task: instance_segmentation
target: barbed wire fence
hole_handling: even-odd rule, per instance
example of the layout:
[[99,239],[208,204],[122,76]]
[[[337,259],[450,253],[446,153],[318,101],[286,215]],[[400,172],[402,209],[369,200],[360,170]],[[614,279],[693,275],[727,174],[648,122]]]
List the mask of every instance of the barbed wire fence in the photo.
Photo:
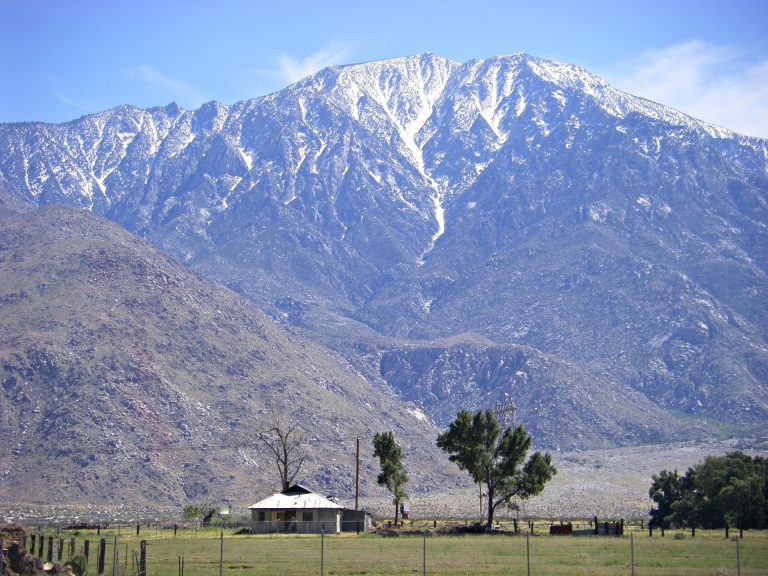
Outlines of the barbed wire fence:
[[[138,536],[127,529],[119,536],[111,532],[98,538],[68,535],[64,530],[35,532],[26,536],[25,548],[44,562],[62,563],[77,555],[86,556],[87,576],[234,576],[249,574],[360,574],[364,573],[421,574],[471,573],[478,574],[535,574],[553,563],[561,563],[574,569],[579,566],[588,567],[612,566],[615,574],[673,574],[683,565],[689,574],[768,574],[768,533],[751,533],[746,543],[737,530],[724,537],[723,531],[697,531],[667,530],[663,537],[658,530],[652,536],[638,525],[627,525],[625,535],[616,537],[598,536],[581,538],[549,535],[551,523],[520,522],[518,535],[511,531],[465,537],[438,534],[435,521],[411,521],[404,531],[391,537],[379,535],[307,533],[254,535],[207,531],[203,536],[195,531],[155,527]],[[574,526],[584,532],[591,523],[585,522]],[[690,566],[701,565],[701,572],[691,571]],[[458,572],[460,566],[469,566],[466,572]]]

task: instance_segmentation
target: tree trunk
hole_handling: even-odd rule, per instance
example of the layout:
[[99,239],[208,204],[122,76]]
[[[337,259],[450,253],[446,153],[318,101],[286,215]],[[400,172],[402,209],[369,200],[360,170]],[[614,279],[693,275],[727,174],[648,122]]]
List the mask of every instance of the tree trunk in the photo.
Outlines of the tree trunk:
[[493,518],[495,508],[494,505],[494,489],[493,491],[489,485],[488,489],[487,500],[488,498],[487,527],[489,530],[492,528]]
[[395,500],[395,514],[394,518],[395,526],[399,525],[398,524],[399,500]]

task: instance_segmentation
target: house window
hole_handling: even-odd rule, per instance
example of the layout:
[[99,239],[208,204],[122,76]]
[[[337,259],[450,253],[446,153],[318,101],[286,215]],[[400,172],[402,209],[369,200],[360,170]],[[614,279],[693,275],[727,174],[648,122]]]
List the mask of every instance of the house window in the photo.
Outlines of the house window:
[[258,521],[261,522],[265,522],[266,518],[266,516],[265,511],[259,511],[258,514]]
[[303,521],[306,522],[312,522],[313,520],[313,514],[310,510],[310,512],[305,511],[304,513],[303,511]]

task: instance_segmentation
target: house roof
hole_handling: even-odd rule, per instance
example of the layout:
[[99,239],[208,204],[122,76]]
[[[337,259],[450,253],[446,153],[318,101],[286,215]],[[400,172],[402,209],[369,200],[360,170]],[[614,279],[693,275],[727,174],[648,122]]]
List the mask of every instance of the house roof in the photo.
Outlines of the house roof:
[[282,492],[273,495],[254,504],[249,507],[251,509],[266,509],[273,510],[296,509],[342,509],[343,507],[319,494],[315,493],[304,487],[299,485],[295,485]]

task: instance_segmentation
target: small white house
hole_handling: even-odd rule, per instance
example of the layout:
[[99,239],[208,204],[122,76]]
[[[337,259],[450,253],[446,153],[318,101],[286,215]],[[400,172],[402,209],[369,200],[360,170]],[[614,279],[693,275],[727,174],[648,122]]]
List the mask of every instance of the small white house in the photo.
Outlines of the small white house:
[[251,514],[251,533],[291,532],[302,533],[339,533],[342,529],[342,515],[344,508],[338,504],[300,485],[293,485],[284,491],[273,495],[250,506]]

